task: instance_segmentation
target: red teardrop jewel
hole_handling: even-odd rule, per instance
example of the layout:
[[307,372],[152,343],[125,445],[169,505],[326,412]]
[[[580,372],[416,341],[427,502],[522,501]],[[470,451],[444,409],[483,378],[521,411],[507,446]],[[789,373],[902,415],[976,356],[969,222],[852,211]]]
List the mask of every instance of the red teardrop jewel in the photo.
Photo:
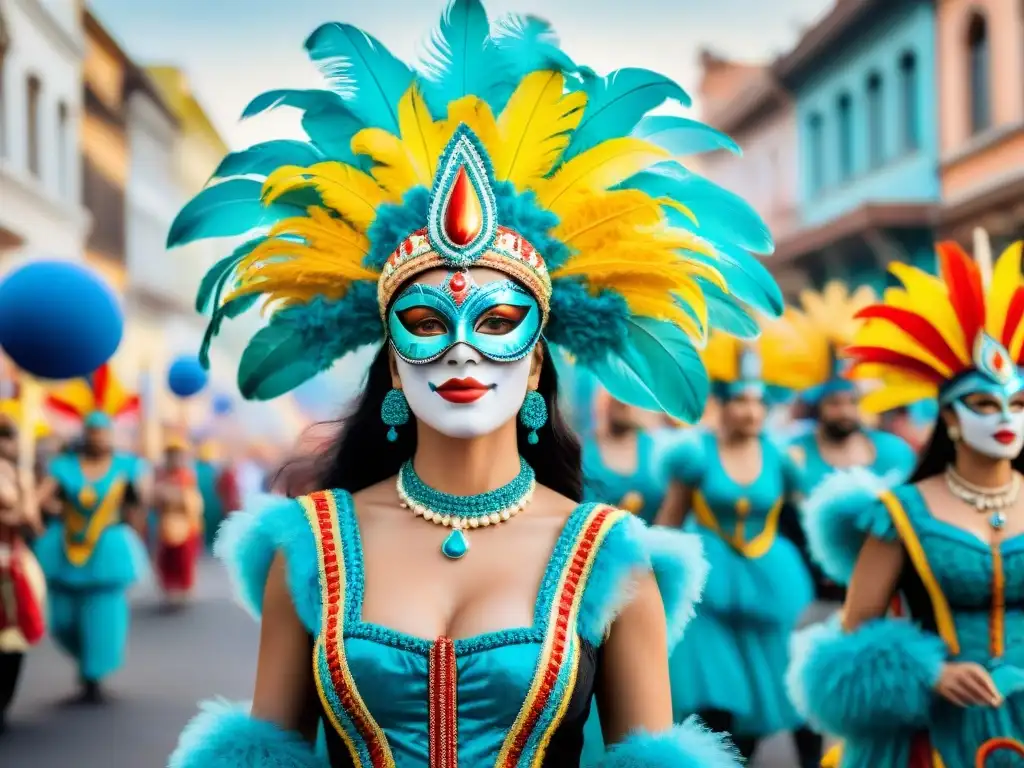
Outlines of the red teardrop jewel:
[[457,306],[461,306],[469,294],[470,283],[465,272],[455,272],[450,278],[448,284],[449,291]]
[[449,194],[444,213],[444,231],[451,243],[458,247],[465,247],[471,244],[479,235],[483,227],[483,210],[480,199],[464,166],[460,166]]
[[993,367],[996,372],[1000,372],[1003,368],[1004,364],[1004,360],[1002,354],[996,350],[993,357]]

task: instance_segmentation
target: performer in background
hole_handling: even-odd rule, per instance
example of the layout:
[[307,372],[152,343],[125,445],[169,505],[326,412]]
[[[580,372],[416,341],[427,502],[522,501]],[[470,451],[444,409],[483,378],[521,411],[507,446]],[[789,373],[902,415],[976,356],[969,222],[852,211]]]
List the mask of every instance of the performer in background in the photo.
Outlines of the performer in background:
[[[801,294],[802,311],[789,313],[790,321],[798,327],[814,367],[812,383],[800,396],[813,422],[813,428],[795,436],[789,444],[789,454],[800,470],[802,495],[806,496],[830,474],[839,468],[862,467],[881,477],[893,472],[906,479],[912,470],[917,456],[908,444],[893,434],[865,427],[860,410],[860,393],[857,383],[846,377],[841,351],[849,343],[860,324],[857,313],[874,300],[873,291],[863,286],[851,295],[844,284],[831,281],[820,294],[808,290]],[[817,597],[823,603],[819,612],[830,612],[843,597],[843,589],[824,577],[818,565],[808,558],[808,563],[815,578]],[[784,522],[784,533],[807,554],[804,532],[797,519],[788,517]]]
[[[837,474],[825,481],[807,502],[806,523],[811,549],[833,579],[850,585],[841,618],[803,631],[797,644],[791,682],[799,704],[809,717],[846,741],[837,759],[841,768],[976,767],[1019,766],[1024,758],[1024,500],[1021,496],[1024,401],[1021,242],[1003,254],[986,289],[982,269],[956,244],[939,245],[939,279],[904,264],[891,267],[903,286],[886,293],[886,301],[861,312],[867,321],[849,350],[857,375],[881,380],[883,386],[865,399],[864,406],[879,412],[937,395],[941,411],[932,436],[909,483],[887,488],[877,477],[860,469]],[[905,618],[887,617],[894,595]]]
[[666,484],[657,461],[655,440],[642,423],[642,412],[601,392],[597,397],[595,433],[584,441],[583,447],[584,499],[591,501],[606,500],[641,517],[647,523],[651,523],[661,505]]
[[667,456],[667,470],[672,482],[657,523],[694,532],[701,538],[711,569],[699,611],[670,659],[675,719],[697,714],[714,730],[731,733],[743,756],[750,760],[760,740],[781,731],[796,731],[796,743],[803,768],[817,767],[822,757],[822,739],[805,727],[789,701],[784,682],[791,633],[813,597],[812,582],[801,555],[791,542],[778,536],[781,514],[801,488],[797,467],[764,430],[768,400],[777,400],[806,383],[807,370],[799,339],[786,322],[767,322],[759,341],[749,343],[714,333],[703,353],[719,415],[718,430],[694,430]]
[[218,484],[225,465],[220,446],[208,439],[200,442],[194,464],[198,488],[201,495],[203,514],[203,542],[207,550],[212,551],[217,531],[225,515],[223,502],[218,491]]
[[42,523],[35,501],[35,490],[32,478],[19,477],[16,461],[5,448],[0,456],[0,734],[6,729],[6,713],[15,695],[25,653],[43,637],[45,630],[45,611],[46,591],[45,578],[25,539],[27,535],[36,535],[42,532]]
[[168,603],[173,606],[179,606],[188,600],[194,588],[197,563],[203,544],[203,500],[187,440],[179,435],[170,435],[166,442],[164,464],[156,471],[153,493],[153,504],[157,514],[158,541],[156,563],[160,582]]
[[[702,564],[687,534],[649,530],[636,515],[601,504],[582,503],[581,450],[559,414],[553,345],[559,345],[621,400],[659,404],[682,419],[698,418],[707,382],[693,340],[748,299],[777,308],[778,288],[749,279],[757,264],[742,248],[767,248],[767,229],[742,202],[683,169],[671,157],[686,151],[632,135],[642,114],[617,111],[619,89],[668,88],[663,77],[634,69],[606,81],[569,61],[542,20],[511,16],[491,27],[480,2],[455,0],[434,36],[436,51],[429,79],[416,76],[377,41],[344,24],[323,25],[305,44],[315,62],[352,85],[347,106],[332,92],[301,92],[301,105],[329,119],[331,147],[316,138],[263,181],[229,180],[209,188],[185,207],[172,227],[171,244],[282,218],[221,281],[237,286],[222,302],[263,294],[279,308],[243,355],[238,379],[244,396],[263,399],[289,391],[358,346],[380,344],[358,406],[332,444],[318,493],[228,518],[221,546],[251,606],[264,614],[253,705],[208,705],[181,737],[173,768],[324,766],[308,743],[323,719],[331,766],[579,766],[584,722],[596,691],[609,749],[603,766],[735,766],[721,739],[694,722],[673,726],[667,665],[669,645],[690,611]],[[223,194],[250,194],[251,221],[224,218]],[[359,114],[351,142],[340,139],[333,115]],[[702,285],[719,286],[711,312]],[[664,96],[684,97],[674,84]]]
[[149,570],[145,548],[129,521],[141,520],[147,468],[139,458],[114,449],[114,419],[138,412],[138,398],[127,393],[106,364],[87,379],[75,380],[52,392],[47,402],[55,412],[80,421],[84,433],[79,452],[55,457],[39,493],[42,503],[57,497],[63,501],[62,521],[48,528],[36,545],[36,552],[48,582],[51,631],[57,643],[78,662],[82,700],[94,704],[103,700],[102,681],[123,665],[130,621],[128,589]]

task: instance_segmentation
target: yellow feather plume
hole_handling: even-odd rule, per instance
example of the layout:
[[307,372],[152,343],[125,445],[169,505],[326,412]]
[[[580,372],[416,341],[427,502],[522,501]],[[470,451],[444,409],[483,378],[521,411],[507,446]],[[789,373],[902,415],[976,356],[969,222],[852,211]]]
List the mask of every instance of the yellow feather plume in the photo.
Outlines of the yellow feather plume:
[[434,122],[427,106],[417,87],[412,85],[398,103],[398,123],[402,142],[408,150],[414,168],[423,184],[429,187],[434,178],[438,160],[455,126],[449,129],[444,122]]
[[478,97],[471,95],[459,99],[449,104],[446,142],[459,124],[464,124],[474,133],[484,146],[490,156],[493,157],[501,152],[501,138],[496,120],[489,105]]
[[671,157],[667,151],[651,143],[641,139],[626,137],[608,140],[584,152],[565,163],[550,179],[538,180],[530,186],[536,191],[539,203],[560,216],[573,205],[572,197],[579,193],[592,193],[607,190],[655,164]]
[[856,342],[858,346],[881,347],[900,353],[926,364],[947,377],[953,375],[948,367],[942,363],[913,339],[900,329],[887,322],[869,321],[864,326],[856,335]]
[[414,156],[400,138],[381,128],[365,128],[352,137],[351,146],[353,153],[369,157],[375,163],[370,174],[385,191],[392,202],[400,201],[405,192],[418,185],[429,185],[431,180],[424,181],[424,171],[417,169]]
[[582,90],[563,95],[564,79],[559,72],[539,71],[526,76],[513,93],[497,121],[502,141],[501,149],[492,157],[496,180],[508,180],[518,188],[529,188],[548,175],[568,145],[572,133],[581,121],[587,98]]
[[1022,251],[1024,251],[1024,241],[1020,241],[1009,246],[996,261],[993,270],[992,282],[986,298],[986,329],[993,338],[1001,338],[1004,324],[1013,295],[1024,282],[1022,275]]
[[737,381],[741,374],[740,365],[741,353],[747,347],[760,358],[761,380],[767,385],[796,390],[805,389],[815,384],[815,373],[811,350],[797,328],[785,318],[776,319],[759,317],[762,333],[756,340],[743,340],[721,332],[712,332],[701,355],[711,380],[729,383]]
[[902,263],[891,263],[889,270],[899,280],[903,287],[886,290],[885,301],[899,308],[914,311],[936,328],[961,360],[968,361],[970,356],[962,328],[951,305],[947,287],[941,279],[912,266]]
[[645,193],[637,190],[619,190],[586,196],[559,224],[553,232],[554,236],[576,251],[582,251],[606,241],[612,236],[634,236],[637,228],[654,228],[665,220],[660,204]]
[[263,189],[263,201],[269,205],[285,193],[298,189],[312,187],[320,194],[327,208],[334,210],[360,231],[365,232],[376,217],[376,209],[389,199],[372,176],[352,167],[338,162],[322,162],[309,167],[285,166],[276,170],[266,179]]
[[907,383],[891,383],[886,380],[882,380],[879,386],[869,391],[861,398],[860,405],[863,410],[869,413],[880,414],[926,399],[934,398],[936,394],[936,386],[921,382]]

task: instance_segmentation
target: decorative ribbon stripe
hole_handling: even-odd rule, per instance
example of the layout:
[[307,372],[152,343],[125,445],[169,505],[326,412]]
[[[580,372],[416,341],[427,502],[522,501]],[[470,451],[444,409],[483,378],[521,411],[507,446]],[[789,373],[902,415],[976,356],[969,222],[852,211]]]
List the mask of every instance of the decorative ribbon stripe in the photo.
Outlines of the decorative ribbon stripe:
[[65,549],[68,562],[77,567],[84,566],[90,559],[103,532],[119,522],[121,507],[127,485],[126,479],[118,477],[111,481],[106,493],[88,517],[77,509],[71,500],[67,504],[65,527]]
[[982,744],[976,753],[975,764],[975,768],[986,768],[986,763],[991,755],[997,752],[1006,751],[1024,758],[1024,743],[1015,739],[1002,737],[991,739]]
[[458,764],[457,672],[454,644],[451,638],[442,636],[430,647],[429,660],[428,694],[429,698],[428,716],[429,720],[429,768],[457,768]]
[[356,688],[347,664],[344,647],[344,600],[346,576],[335,499],[330,492],[319,492],[300,499],[314,534],[317,549],[322,603],[321,630],[314,659],[314,672],[318,693],[330,722],[345,744],[356,768],[395,768],[395,763],[383,732],[373,719]]
[[992,600],[989,631],[990,637],[990,654],[997,659],[1003,657],[1005,650],[1005,571],[1000,544],[996,543],[992,547],[992,567],[993,571]]
[[[576,619],[588,577],[605,536],[617,522],[630,513],[607,506],[597,506],[591,512],[580,531],[563,568],[548,619],[546,636],[530,691],[512,728],[506,738],[496,764],[497,768],[518,768],[539,766],[543,760],[546,748],[568,705],[578,666],[579,648],[576,632]],[[548,720],[534,750],[527,749],[539,726],[544,720]],[[553,692],[561,682],[565,692],[559,699],[552,699]]]
[[692,503],[694,515],[700,524],[718,536],[744,556],[750,559],[757,559],[764,556],[771,548],[777,536],[780,519],[784,504],[784,499],[780,497],[773,506],[766,517],[763,529],[750,540],[746,540],[744,530],[751,506],[748,499],[739,499],[736,504],[737,520],[733,535],[726,534],[707,501],[700,492],[694,492]]

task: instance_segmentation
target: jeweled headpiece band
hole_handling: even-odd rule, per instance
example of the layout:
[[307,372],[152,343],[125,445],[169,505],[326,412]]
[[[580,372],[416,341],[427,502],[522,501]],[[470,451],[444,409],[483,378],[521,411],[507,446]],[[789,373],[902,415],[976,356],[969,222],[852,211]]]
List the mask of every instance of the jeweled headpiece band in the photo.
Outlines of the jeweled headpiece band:
[[389,257],[383,268],[378,284],[378,307],[383,319],[397,290],[415,276],[434,268],[464,270],[474,266],[491,268],[504,273],[523,284],[537,299],[545,323],[548,315],[552,288],[549,274],[543,258],[530,243],[513,230],[498,224],[491,166],[482,145],[466,126],[461,125],[456,131],[441,157],[433,185],[427,226],[410,234]]

